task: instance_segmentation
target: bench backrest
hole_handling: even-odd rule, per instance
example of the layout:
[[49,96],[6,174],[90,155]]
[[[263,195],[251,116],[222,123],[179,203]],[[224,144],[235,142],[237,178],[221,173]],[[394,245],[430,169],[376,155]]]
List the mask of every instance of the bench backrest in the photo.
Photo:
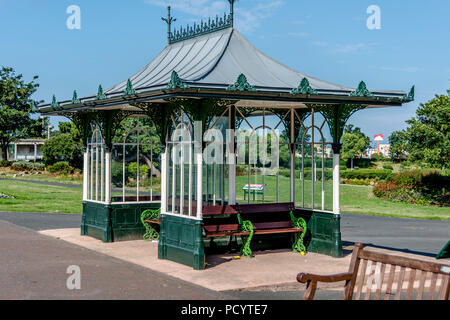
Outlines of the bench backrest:
[[352,255],[349,272],[353,273],[352,279],[347,282],[344,294],[344,299],[387,300],[394,298],[395,300],[404,299],[408,300],[415,299],[420,300],[424,299],[431,300],[437,299],[442,300],[447,300],[449,296],[450,282],[450,267],[443,264],[366,250],[364,250],[362,244],[356,244]]
[[284,212],[288,213],[291,211],[295,211],[295,205],[291,201],[286,203],[276,203],[254,204],[240,204],[234,206],[238,212],[242,214],[275,213],[280,213]]

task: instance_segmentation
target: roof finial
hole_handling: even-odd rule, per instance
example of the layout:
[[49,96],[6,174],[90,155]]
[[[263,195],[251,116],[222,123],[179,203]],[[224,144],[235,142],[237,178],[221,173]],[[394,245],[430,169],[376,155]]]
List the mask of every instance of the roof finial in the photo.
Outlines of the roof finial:
[[228,0],[230,3],[230,12],[231,22],[231,26],[233,26],[234,18],[234,4],[236,0]]
[[173,18],[171,15],[171,8],[172,7],[168,6],[168,17],[166,18],[162,18],[164,17],[160,18],[167,23],[168,27],[168,42],[170,45],[171,41],[171,24],[176,21],[176,18]]

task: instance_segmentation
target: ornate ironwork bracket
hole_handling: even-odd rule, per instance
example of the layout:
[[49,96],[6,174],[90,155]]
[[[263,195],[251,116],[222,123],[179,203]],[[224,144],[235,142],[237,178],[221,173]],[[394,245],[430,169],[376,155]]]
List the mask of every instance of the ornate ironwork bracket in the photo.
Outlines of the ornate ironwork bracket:
[[175,112],[176,105],[172,103],[160,103],[142,102],[137,103],[129,104],[140,109],[151,119],[155,127],[161,143],[163,148],[165,146],[167,137],[170,136],[172,128],[173,128],[171,119]]
[[256,89],[252,86],[249,83],[245,75],[244,74],[240,74],[238,77],[237,81],[232,85],[230,85],[227,89],[227,91],[243,91],[256,92]]
[[80,133],[82,138],[83,148],[84,149],[86,149],[87,145],[87,141],[91,131],[90,132],[91,127],[90,125],[95,118],[95,112],[93,111],[79,111],[71,113],[64,115],[71,120],[74,124]]
[[171,75],[171,79],[166,88],[169,89],[188,89],[189,87],[190,86],[184,83],[183,83],[178,74],[176,71],[173,71]]
[[340,144],[341,136],[342,138],[344,128],[349,118],[356,112],[365,108],[365,106],[357,105],[341,104],[336,105],[313,105],[315,109],[323,115],[328,124],[330,129],[330,133],[333,138],[333,144]]
[[309,82],[307,78],[303,78],[298,88],[294,88],[291,92],[292,95],[305,94],[312,95],[316,95],[319,93],[311,87]]
[[350,97],[373,97],[373,94],[369,92],[364,81],[361,81],[359,84],[357,89],[349,94]]

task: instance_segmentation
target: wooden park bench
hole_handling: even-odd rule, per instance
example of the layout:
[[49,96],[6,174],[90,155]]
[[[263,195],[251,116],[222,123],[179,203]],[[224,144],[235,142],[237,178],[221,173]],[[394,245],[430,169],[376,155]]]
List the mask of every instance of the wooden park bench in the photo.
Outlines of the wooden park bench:
[[362,244],[356,244],[351,259],[349,271],[345,273],[330,275],[318,275],[303,273],[297,275],[297,281],[308,284],[303,300],[313,300],[318,282],[328,282],[326,283],[345,281],[344,300],[361,299],[370,300],[371,298],[389,300],[393,295],[395,300],[404,299],[409,300],[413,299],[422,300],[426,292],[427,300],[439,299],[448,301],[450,285],[450,266],[442,264],[405,257],[371,251],[364,249]]
[[250,198],[250,193],[254,194],[253,195],[253,201],[255,201],[255,194],[262,195],[264,191],[265,185],[266,184],[246,184],[242,189],[244,193],[244,200],[246,200],[246,198],[247,194]]
[[231,236],[241,236],[243,241],[241,252],[242,256],[252,257],[251,242],[254,235],[289,233],[296,234],[292,250],[304,253],[306,250],[303,243],[303,238],[306,232],[306,222],[301,218],[296,218],[293,213],[295,211],[295,207],[293,203],[277,203],[275,204],[245,204],[222,206],[208,206],[203,208],[204,226],[205,231],[204,236],[207,238],[213,238]]

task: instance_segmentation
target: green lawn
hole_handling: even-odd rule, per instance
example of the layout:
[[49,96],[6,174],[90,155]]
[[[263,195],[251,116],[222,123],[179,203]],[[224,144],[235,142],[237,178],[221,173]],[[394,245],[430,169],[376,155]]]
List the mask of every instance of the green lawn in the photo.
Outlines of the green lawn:
[[73,213],[80,214],[82,211],[82,190],[73,188],[49,186],[16,181],[14,182],[0,179],[0,193],[10,195],[15,197],[15,199],[0,199],[0,212],[33,212],[56,213]]
[[[0,193],[12,195],[17,199],[0,199],[0,211],[27,212],[72,213],[82,213],[82,189],[49,186],[16,181],[12,182],[0,179]],[[371,191],[372,187],[364,186],[341,185],[341,211],[346,212],[397,217],[423,219],[450,220],[450,208],[424,206],[390,202],[375,197]],[[276,202],[276,176],[265,176],[265,202]],[[289,202],[289,177],[279,176],[279,202]],[[332,182],[325,182],[324,209],[332,211]],[[238,202],[244,202],[242,188],[247,182],[247,176],[237,176],[236,181],[236,192]],[[322,209],[321,183],[317,181],[314,185],[316,192],[314,201],[316,209]],[[311,181],[305,181],[304,196],[305,207],[311,207],[311,191],[312,185]],[[296,179],[296,205],[303,206],[302,196],[303,192],[301,180]],[[250,183],[262,183],[262,176],[252,177]],[[261,203],[263,197],[258,195],[255,202]],[[54,182],[63,182],[55,179]]]
[[[450,209],[445,207],[424,206],[391,202],[375,197],[372,192],[372,187],[366,186],[341,185],[340,188],[341,211],[354,213],[409,218],[439,220],[450,220]],[[264,201],[275,201],[276,197],[276,177],[266,175],[264,183],[266,183]],[[289,178],[280,176],[279,179],[279,202],[288,202],[290,198],[289,191]],[[325,210],[332,211],[332,182],[326,182],[324,196]],[[236,185],[237,201],[244,201],[242,187],[248,182],[248,176],[238,176],[236,180]],[[321,183],[317,182],[313,184],[315,188],[314,205],[315,208],[321,210]],[[305,207],[311,208],[311,181],[305,181],[305,186],[304,191],[305,197]],[[302,197],[303,190],[301,181],[297,179],[295,195],[297,206],[302,206],[303,202]],[[262,176],[257,177],[252,176],[250,183],[262,183]],[[256,195],[257,203],[262,203],[262,195]]]

